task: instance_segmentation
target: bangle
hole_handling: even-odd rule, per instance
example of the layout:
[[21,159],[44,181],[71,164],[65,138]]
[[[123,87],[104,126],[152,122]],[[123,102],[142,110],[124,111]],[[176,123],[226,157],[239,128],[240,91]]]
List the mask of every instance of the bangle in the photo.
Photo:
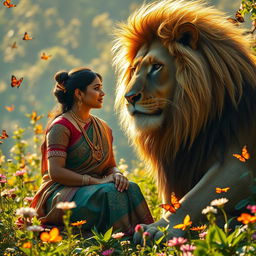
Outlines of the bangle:
[[92,178],[88,175],[83,175],[82,180],[82,186],[89,185],[90,185],[90,178]]

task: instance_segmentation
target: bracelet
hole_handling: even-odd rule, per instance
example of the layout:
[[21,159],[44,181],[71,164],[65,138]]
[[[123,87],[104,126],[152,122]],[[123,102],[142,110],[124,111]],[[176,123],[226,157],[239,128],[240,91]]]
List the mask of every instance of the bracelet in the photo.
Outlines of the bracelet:
[[83,175],[82,180],[82,186],[89,185],[90,185],[90,178],[92,178],[88,175]]
[[112,174],[116,175],[114,174],[119,174],[123,176],[123,173],[120,171],[116,171]]

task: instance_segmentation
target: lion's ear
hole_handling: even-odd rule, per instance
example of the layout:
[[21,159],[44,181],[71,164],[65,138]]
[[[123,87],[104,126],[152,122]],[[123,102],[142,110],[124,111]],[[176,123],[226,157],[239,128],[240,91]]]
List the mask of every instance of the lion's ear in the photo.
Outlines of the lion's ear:
[[179,26],[176,31],[175,36],[175,40],[180,43],[184,45],[189,46],[193,49],[196,50],[199,37],[199,33],[197,27],[193,24],[188,22],[180,25]]

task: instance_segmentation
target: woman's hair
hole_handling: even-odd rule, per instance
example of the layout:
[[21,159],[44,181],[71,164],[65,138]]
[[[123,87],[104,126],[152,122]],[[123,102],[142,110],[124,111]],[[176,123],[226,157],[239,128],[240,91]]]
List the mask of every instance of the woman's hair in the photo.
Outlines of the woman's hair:
[[91,84],[97,76],[102,82],[102,76],[99,74],[94,72],[90,69],[85,67],[81,67],[79,68],[75,68],[69,71],[70,72],[64,71],[60,71],[55,74],[54,78],[56,82],[53,92],[59,104],[54,109],[51,113],[51,117],[48,123],[47,127],[55,118],[71,109],[74,103],[74,93],[75,89],[79,89],[85,92],[87,88],[87,86]]

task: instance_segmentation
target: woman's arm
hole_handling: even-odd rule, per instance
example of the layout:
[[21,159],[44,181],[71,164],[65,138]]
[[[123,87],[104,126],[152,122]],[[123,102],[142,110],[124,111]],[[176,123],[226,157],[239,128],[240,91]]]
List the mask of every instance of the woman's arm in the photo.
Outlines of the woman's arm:
[[90,185],[101,184],[105,183],[114,182],[114,180],[113,175],[109,175],[106,177],[101,179],[92,177],[89,175],[82,175],[70,170],[66,168],[65,167],[65,163],[66,159],[63,157],[52,157],[48,159],[49,173],[52,180],[58,183],[69,186],[81,186]]

